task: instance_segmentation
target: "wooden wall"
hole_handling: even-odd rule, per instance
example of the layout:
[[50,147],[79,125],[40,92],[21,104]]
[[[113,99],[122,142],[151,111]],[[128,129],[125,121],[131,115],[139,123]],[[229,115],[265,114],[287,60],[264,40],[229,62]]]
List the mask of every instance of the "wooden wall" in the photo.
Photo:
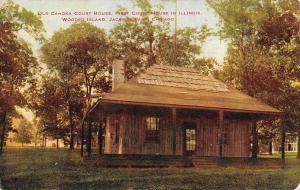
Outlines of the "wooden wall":
[[[136,114],[122,114],[109,114],[107,118],[105,138],[104,153],[109,154],[150,154],[173,155],[172,124],[171,116],[167,114],[160,117],[159,142],[149,142],[145,141],[146,119],[146,115]],[[218,120],[214,118],[186,118],[188,117],[181,118],[178,115],[176,130],[176,155],[183,155],[183,131],[182,126],[184,122],[196,122],[196,154],[200,156],[219,156],[218,131]],[[250,157],[251,122],[244,120],[224,120],[224,129],[227,134],[227,139],[226,144],[223,145],[223,157]],[[120,134],[118,144],[116,141],[116,134],[115,123],[118,119],[120,123]]]
[[[172,155],[173,153],[172,127],[172,122],[170,118],[166,116],[160,117],[159,142],[150,142],[145,140],[146,120],[146,117],[141,115],[115,114],[110,114],[107,118],[106,130],[105,139],[105,148],[104,153],[117,154],[149,154]],[[181,138],[182,134],[181,128],[179,126],[176,131],[177,150],[176,154],[180,155],[182,147],[181,146],[182,142]],[[118,119],[120,122],[120,130],[119,143],[116,142],[116,122]]]
[[223,155],[226,157],[250,157],[251,155],[251,149],[250,145],[251,139],[251,132],[252,124],[250,121],[242,120],[225,120],[224,124],[225,132],[227,129],[228,138],[227,142],[224,145],[223,151]]
[[[223,157],[250,157],[251,147],[250,149],[251,129],[251,122],[246,120],[224,120],[224,133],[226,134],[224,138],[226,139],[223,145]],[[196,147],[197,151],[197,155],[204,156],[219,156],[219,155],[218,122],[216,119],[199,119],[197,122],[197,133],[196,131],[197,139],[197,145]]]
[[218,124],[217,119],[199,119],[197,121],[196,140],[197,138],[196,147],[196,154],[202,156],[219,156],[219,152],[218,135]]

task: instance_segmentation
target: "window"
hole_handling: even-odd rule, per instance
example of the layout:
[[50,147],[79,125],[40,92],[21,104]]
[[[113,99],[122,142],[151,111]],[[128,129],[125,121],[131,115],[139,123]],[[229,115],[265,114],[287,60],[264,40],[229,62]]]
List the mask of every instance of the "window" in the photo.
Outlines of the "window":
[[186,137],[185,139],[186,141],[186,151],[192,151],[192,152],[196,150],[196,130],[193,128],[189,129],[186,129],[185,131],[186,135],[185,133]]
[[157,117],[147,117],[146,120],[146,131],[145,138],[146,142],[159,142],[159,118]]
[[297,150],[297,143],[285,143],[285,150],[288,152],[296,152]]

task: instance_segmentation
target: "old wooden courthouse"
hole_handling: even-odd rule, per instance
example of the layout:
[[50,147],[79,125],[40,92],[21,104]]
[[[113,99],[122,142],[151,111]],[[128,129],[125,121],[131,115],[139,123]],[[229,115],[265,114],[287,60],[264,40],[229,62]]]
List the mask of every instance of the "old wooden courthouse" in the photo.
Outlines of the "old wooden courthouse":
[[223,83],[209,76],[205,76],[192,68],[158,65],[153,65],[132,79],[125,81],[123,61],[115,60],[113,67],[113,87],[112,92],[106,94],[99,98],[96,105],[91,109],[89,119],[100,126],[94,139],[98,139],[96,156],[98,165],[115,166],[192,166],[200,167],[203,165],[212,166],[220,165],[225,160],[244,165],[251,158],[256,157],[257,151],[257,135],[256,122],[262,119],[273,117],[281,113],[280,111]]

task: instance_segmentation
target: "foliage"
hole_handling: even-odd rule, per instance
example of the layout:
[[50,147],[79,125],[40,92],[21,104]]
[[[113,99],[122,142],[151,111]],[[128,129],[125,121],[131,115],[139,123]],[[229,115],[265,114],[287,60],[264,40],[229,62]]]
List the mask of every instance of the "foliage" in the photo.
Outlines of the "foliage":
[[22,94],[25,85],[29,85],[33,83],[33,78],[37,65],[37,61],[27,43],[19,37],[19,32],[24,31],[38,40],[42,40],[42,33],[44,30],[43,25],[39,17],[38,17],[26,9],[14,4],[11,0],[7,0],[0,8],[0,73],[0,114],[1,118],[0,121],[2,126],[1,143],[0,153],[2,150],[5,133],[7,130],[6,126],[8,119],[15,114],[15,106],[18,105],[20,106],[25,105],[26,101]]
[[[141,19],[137,21],[132,17],[127,16],[125,21],[115,26],[111,31],[115,52],[117,52],[117,56],[122,57],[125,61],[125,70],[127,78],[131,78],[141,70],[143,70],[154,64],[165,64],[181,66],[189,66],[198,68],[200,72],[208,73],[208,68],[211,66],[206,66],[211,64],[210,59],[206,65],[206,59],[200,58],[201,48],[202,43],[204,42],[211,33],[206,25],[198,28],[181,28],[177,29],[175,34],[171,27],[170,23],[166,22],[159,14],[152,14],[156,11],[159,11],[163,9],[163,5],[152,6],[148,0],[136,0],[135,3],[136,7],[146,14],[141,14]],[[119,11],[128,12],[126,8],[121,7]]]
[[0,10],[0,20],[1,28],[4,29],[4,34],[7,34],[11,32],[16,34],[16,32],[23,31],[24,31],[31,35],[37,40],[42,41],[44,40],[43,34],[44,30],[45,32],[43,24],[40,18],[32,12],[16,4],[11,0],[5,0],[3,4],[1,5]]
[[[299,49],[298,45],[300,38],[298,32],[300,25],[298,16],[300,12],[298,0],[287,1],[289,0],[272,1],[266,0],[262,1],[256,0],[245,0],[241,1],[235,0],[231,1],[225,0],[220,1],[208,0],[209,5],[214,9],[220,18],[220,27],[219,36],[230,40],[224,65],[219,77],[226,82],[236,87],[250,95],[259,99],[283,111],[285,115],[285,124],[291,132],[299,126],[300,105],[299,104],[300,95],[296,88],[292,85],[294,81],[299,81],[299,77],[300,67],[297,56]],[[273,122],[265,121],[261,130],[269,133],[278,134],[278,131],[271,131],[268,126],[281,126],[278,121]]]
[[[96,93],[101,93],[109,91],[111,87],[110,77],[108,72],[113,58],[110,41],[105,31],[86,22],[76,23],[66,29],[56,32],[48,42],[44,44],[41,50],[42,54],[41,59],[47,66],[51,72],[56,74],[58,79],[60,82],[57,87],[59,87],[62,94],[62,100],[65,104],[61,106],[66,110],[59,116],[66,120],[68,117],[70,132],[70,148],[73,149],[73,140],[74,126],[78,124],[78,120],[80,120],[80,125],[83,126],[86,115],[93,103],[93,95]],[[52,128],[50,124],[48,128]]]
[[80,86],[84,85],[86,95],[91,95],[93,90],[100,92],[108,90],[109,86],[107,71],[112,59],[111,58],[112,54],[110,51],[110,46],[108,37],[104,30],[85,22],[83,22],[74,24],[69,28],[56,32],[48,42],[41,47],[42,55],[42,61],[47,64],[48,67],[58,73],[58,76],[63,79],[74,85]]
[[32,110],[34,110],[36,117],[39,118],[40,124],[41,125],[39,130],[40,134],[50,136],[53,138],[60,138],[64,139],[69,131],[68,128],[68,120],[67,116],[68,114],[66,96],[66,92],[64,88],[64,84],[57,77],[47,74],[43,76],[41,82],[34,88],[36,89],[31,89],[31,93],[33,93],[32,99],[30,102],[30,106]]
[[15,127],[16,131],[16,132],[13,139],[15,142],[22,143],[22,147],[24,143],[31,143],[33,138],[33,127],[32,123],[28,122],[26,119],[22,118],[21,118]]

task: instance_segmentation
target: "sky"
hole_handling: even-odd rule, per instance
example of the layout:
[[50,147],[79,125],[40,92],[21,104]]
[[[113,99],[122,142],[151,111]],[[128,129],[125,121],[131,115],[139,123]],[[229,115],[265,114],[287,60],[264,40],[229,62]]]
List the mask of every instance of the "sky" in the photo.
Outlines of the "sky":
[[[93,19],[91,23],[108,31],[118,22],[109,21],[112,18],[119,18],[120,16],[115,14],[119,7],[120,6],[126,7],[129,12],[129,17],[139,11],[135,8],[132,0],[14,0],[14,2],[40,16],[44,24],[46,31],[45,36],[49,39],[58,30],[69,27],[73,22],[62,20],[68,18],[72,19],[79,18],[86,19],[90,18]],[[181,14],[177,16],[177,24],[178,28],[185,27],[200,27],[205,24],[213,30],[217,30],[218,17],[211,8],[207,5],[205,0],[177,0],[177,6],[178,10]],[[204,44],[202,48],[202,53],[203,57],[214,57],[219,63],[223,63],[223,60],[226,53],[227,45],[224,41],[221,41],[215,36],[209,38]],[[154,6],[163,2],[164,7],[163,12],[167,12],[168,15],[162,17],[168,18],[172,17],[171,12],[176,10],[174,0],[149,0]],[[39,56],[39,49],[41,45],[37,43],[34,39],[25,33],[21,33],[21,36],[32,45],[33,52],[37,56]],[[23,116],[29,120],[32,120],[34,116],[30,111],[19,109],[19,111]],[[108,12],[112,15],[95,15],[94,12],[105,14]],[[175,22],[171,20],[171,26],[175,26]],[[106,21],[96,21],[95,18],[100,20],[104,18]],[[186,14],[189,12],[194,12],[194,14]],[[68,14],[66,15],[60,15],[62,14]],[[77,15],[79,14],[85,14],[83,15]]]
[[[49,38],[57,31],[62,28],[66,28],[75,22],[63,21],[63,18],[85,18],[83,19],[92,18],[105,18],[107,21],[91,21],[91,23],[99,27],[109,30],[118,22],[109,21],[110,18],[116,18],[120,16],[114,14],[120,6],[126,7],[129,11],[131,17],[134,11],[138,11],[134,6],[132,0],[49,0],[15,0],[15,2],[37,14],[40,14],[46,30],[46,37]],[[199,27],[206,23],[212,30],[216,30],[216,25],[218,22],[218,18],[212,9],[207,5],[205,0],[178,0],[178,11],[184,14],[178,16],[178,27]],[[227,45],[224,41],[220,41],[217,37],[211,37],[205,43],[202,49],[203,53],[203,56],[210,57],[215,57],[219,63],[222,63],[226,53]],[[174,0],[151,0],[152,5],[156,5],[163,2],[164,7],[163,11],[169,14],[167,17],[171,17],[170,13],[175,10],[175,5]],[[31,43],[35,53],[37,56],[39,54],[38,50],[40,46],[30,36],[23,34],[24,37]],[[104,16],[94,15],[94,12],[110,12],[114,15],[108,15]],[[90,11],[90,15],[80,15],[82,16],[74,15],[76,12],[82,14]],[[187,11],[192,12],[196,12],[199,14],[188,15],[184,15]],[[65,15],[67,16],[57,15],[61,13],[70,13],[73,15]],[[174,21],[170,23],[174,26]]]

